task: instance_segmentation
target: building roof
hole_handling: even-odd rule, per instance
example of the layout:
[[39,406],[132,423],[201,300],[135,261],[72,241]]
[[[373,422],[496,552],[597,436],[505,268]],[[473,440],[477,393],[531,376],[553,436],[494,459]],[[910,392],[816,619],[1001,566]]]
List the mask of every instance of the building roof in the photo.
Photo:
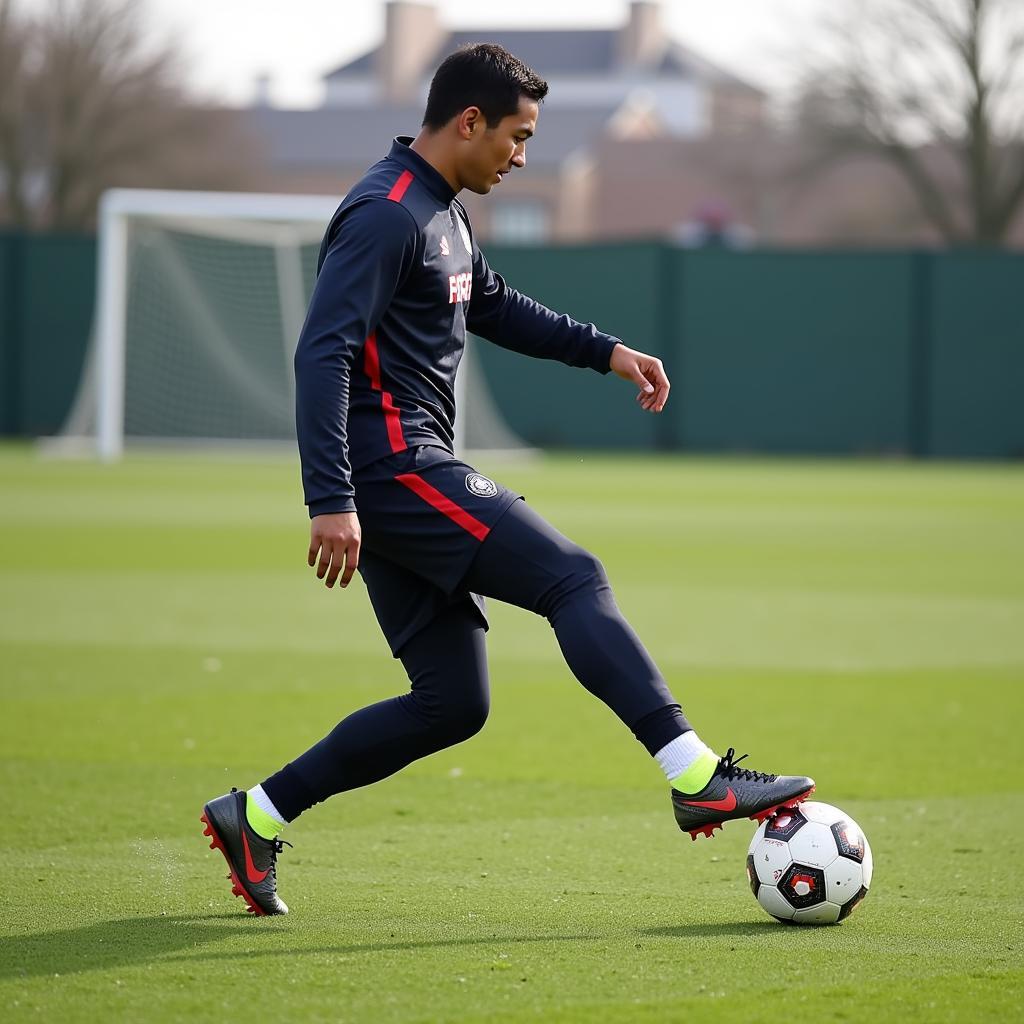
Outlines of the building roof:
[[661,71],[698,79],[709,83],[747,91],[755,95],[764,95],[763,90],[730,72],[688,48],[673,42],[666,51],[659,67]]
[[[423,107],[418,106],[363,108],[328,107],[309,110],[282,110],[264,107],[249,108],[243,112],[247,129],[263,144],[265,158],[275,168],[293,170],[330,167],[363,169],[387,155],[392,138],[397,135],[416,135],[422,122]],[[575,150],[601,136],[616,109],[615,105],[545,110],[542,104],[537,133],[527,146],[527,161],[543,167],[558,165]]]
[[[613,75],[622,70],[618,60],[619,30],[541,30],[479,29],[447,33],[428,66],[433,68],[448,54],[467,43],[492,42],[502,45],[547,79],[563,75],[602,76]],[[739,87],[758,93],[762,91],[732,73],[714,64],[681,44],[670,40],[661,60],[650,68],[658,73]],[[373,74],[380,48],[376,48],[326,74],[323,79],[327,82],[366,77]]]

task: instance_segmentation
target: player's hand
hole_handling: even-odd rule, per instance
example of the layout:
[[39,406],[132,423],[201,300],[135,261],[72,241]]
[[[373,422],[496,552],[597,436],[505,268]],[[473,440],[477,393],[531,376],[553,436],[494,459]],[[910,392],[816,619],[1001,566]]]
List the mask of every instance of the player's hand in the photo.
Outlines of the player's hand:
[[610,361],[610,369],[623,379],[635,382],[640,390],[636,400],[645,411],[660,413],[665,407],[671,386],[660,359],[630,348],[619,342],[613,349]]
[[361,530],[357,514],[353,512],[317,515],[311,521],[311,535],[308,556],[309,567],[316,565],[317,579],[324,579],[327,587],[332,588],[341,573],[341,588],[347,587],[358,565],[361,542]]

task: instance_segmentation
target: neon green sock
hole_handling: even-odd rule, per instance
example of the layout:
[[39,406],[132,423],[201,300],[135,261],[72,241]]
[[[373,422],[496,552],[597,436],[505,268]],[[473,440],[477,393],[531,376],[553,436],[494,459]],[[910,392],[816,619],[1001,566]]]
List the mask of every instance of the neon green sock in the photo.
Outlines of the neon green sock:
[[671,781],[672,788],[684,794],[693,794],[698,792],[706,786],[712,777],[720,759],[709,749],[707,752],[700,754],[694,762],[682,773]]
[[246,818],[249,825],[256,834],[267,840],[272,840],[283,830],[284,825],[268,814],[256,803],[251,793],[246,793]]

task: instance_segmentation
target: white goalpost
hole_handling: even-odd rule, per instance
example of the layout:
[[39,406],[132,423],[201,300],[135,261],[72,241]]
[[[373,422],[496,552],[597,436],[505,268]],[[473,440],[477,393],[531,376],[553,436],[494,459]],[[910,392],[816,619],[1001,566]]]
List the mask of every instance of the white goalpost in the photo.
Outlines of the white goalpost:
[[[331,196],[188,192],[117,189],[105,193],[100,210],[96,316],[83,376],[73,406],[54,448],[87,448],[106,461],[119,459],[127,443],[184,445],[279,444],[294,442],[294,388],[292,358],[315,278],[316,260],[323,231],[341,200]],[[525,451],[525,443],[508,429],[491,398],[469,342],[458,377],[457,449]]]

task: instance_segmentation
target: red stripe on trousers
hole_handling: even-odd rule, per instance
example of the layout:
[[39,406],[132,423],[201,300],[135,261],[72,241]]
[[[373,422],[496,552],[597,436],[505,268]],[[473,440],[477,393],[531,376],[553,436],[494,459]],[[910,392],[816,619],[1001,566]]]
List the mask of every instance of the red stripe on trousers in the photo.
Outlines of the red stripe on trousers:
[[379,355],[375,332],[373,332],[367,337],[364,347],[364,371],[370,379],[372,389],[381,393],[382,408],[385,418],[385,423],[390,445],[393,453],[406,450],[407,446],[401,424],[400,411],[394,403],[393,396],[382,389]]
[[387,195],[388,199],[396,202],[400,202],[406,191],[414,179],[414,175],[409,170],[405,170],[399,177]]
[[485,540],[491,529],[483,523],[416,474],[402,474],[395,477],[396,481],[404,485],[433,507],[452,520],[480,541]]

